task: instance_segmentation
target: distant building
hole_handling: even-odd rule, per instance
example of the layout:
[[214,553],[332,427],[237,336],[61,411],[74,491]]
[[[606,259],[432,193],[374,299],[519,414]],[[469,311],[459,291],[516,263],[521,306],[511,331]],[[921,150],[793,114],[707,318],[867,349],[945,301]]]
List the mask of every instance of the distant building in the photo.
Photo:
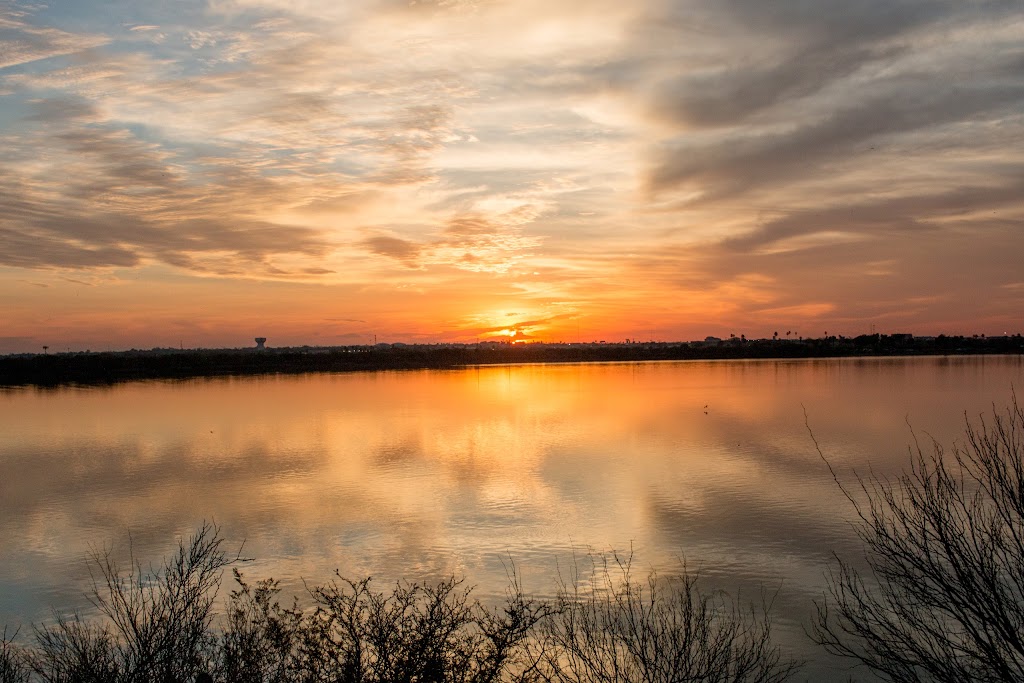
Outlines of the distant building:
[[723,339],[717,337],[711,336],[707,336],[704,341],[707,343],[715,343],[723,341],[721,340]]
[[268,338],[262,337],[257,337],[253,340],[257,343],[256,350],[265,350],[265,344]]

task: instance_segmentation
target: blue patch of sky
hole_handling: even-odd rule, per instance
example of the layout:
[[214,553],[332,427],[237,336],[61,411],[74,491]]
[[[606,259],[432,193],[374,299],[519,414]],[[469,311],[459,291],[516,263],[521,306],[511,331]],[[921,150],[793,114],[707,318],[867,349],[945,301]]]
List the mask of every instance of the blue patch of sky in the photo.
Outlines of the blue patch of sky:
[[369,166],[355,162],[352,158],[345,158],[337,157],[329,165],[329,170],[350,177],[361,177],[370,174],[374,169]]
[[0,95],[0,130],[10,130],[23,121],[27,117],[33,112],[20,95]]
[[63,68],[72,64],[70,56],[66,54],[61,54],[12,65],[0,69],[0,86],[7,87],[11,87],[9,83],[4,83],[4,78],[12,75],[29,74],[37,74],[50,72],[56,69]]
[[[199,31],[225,29],[224,17],[210,15],[205,0],[174,0],[170,2],[139,2],[135,0],[59,0],[30,13],[26,20],[31,25],[53,27],[73,33],[100,35],[112,40],[102,48],[111,53],[130,53],[145,51],[159,58],[171,58],[186,67],[182,70],[193,72],[208,71],[217,60],[223,45],[206,45],[197,49],[190,46],[189,31]],[[166,33],[165,39],[158,43],[149,39],[156,33]],[[132,31],[134,27],[157,26],[153,31]]]
[[551,172],[546,169],[531,170],[527,169],[517,169],[513,173],[499,167],[492,169],[439,169],[438,174],[441,181],[445,186],[455,189],[466,188],[466,192],[461,192],[458,196],[462,198],[478,196],[485,197],[497,193],[516,193],[529,192],[535,189],[537,184],[551,179]]
[[[206,45],[197,49],[190,46],[189,32],[222,29],[223,18],[209,15],[205,0],[177,0],[160,3],[123,0],[58,0],[45,5],[15,5],[20,9],[28,10],[22,20],[30,26],[56,28],[72,34],[99,36],[110,40],[100,50],[112,54],[129,54],[145,52],[158,59],[172,59],[184,75],[208,72],[216,67],[222,45]],[[63,55],[5,68],[2,74],[38,73],[60,68],[70,62],[68,56]],[[132,27],[152,26],[159,27],[151,31],[133,31]],[[160,42],[151,39],[157,34],[166,34]]]
[[165,2],[130,0],[52,0],[32,14],[31,24],[46,25],[69,31],[86,31],[107,34],[115,33],[140,25],[154,25],[190,23],[201,26],[205,21],[207,1],[203,0],[173,0]]
[[0,69],[0,121],[0,130],[10,130],[26,123],[35,112],[34,100],[61,94],[61,91],[52,89],[40,90],[27,90],[22,86],[6,79],[12,76],[31,75],[47,73],[70,65],[72,60],[66,54],[14,65]]
[[137,140],[161,144],[165,141],[158,136],[154,130],[144,124],[134,123],[125,123],[124,128],[128,130]]

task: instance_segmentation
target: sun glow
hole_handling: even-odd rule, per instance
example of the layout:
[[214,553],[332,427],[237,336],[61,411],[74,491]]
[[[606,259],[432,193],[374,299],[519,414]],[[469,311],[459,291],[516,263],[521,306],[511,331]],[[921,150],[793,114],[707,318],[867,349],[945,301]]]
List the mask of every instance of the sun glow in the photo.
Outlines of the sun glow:
[[502,343],[519,344],[536,341],[540,341],[537,338],[518,327],[511,327],[493,331],[490,334],[492,341],[498,341]]

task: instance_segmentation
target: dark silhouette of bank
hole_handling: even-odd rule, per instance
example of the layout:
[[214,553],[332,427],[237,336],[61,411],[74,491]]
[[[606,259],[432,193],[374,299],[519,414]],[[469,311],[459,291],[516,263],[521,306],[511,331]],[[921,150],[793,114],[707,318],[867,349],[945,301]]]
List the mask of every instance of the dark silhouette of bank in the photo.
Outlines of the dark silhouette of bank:
[[367,346],[262,348],[194,350],[158,349],[100,353],[20,354],[0,357],[0,386],[83,384],[100,384],[142,379],[182,379],[217,376],[418,369],[443,369],[492,364],[656,361],[661,360],[764,359],[975,354],[1024,354],[1024,339],[1020,336],[989,337],[885,335],[875,334],[850,338],[833,336],[814,339],[773,339],[749,340],[743,337],[695,342],[601,343],[564,344],[536,343],[510,344],[494,343],[468,344],[382,344]]

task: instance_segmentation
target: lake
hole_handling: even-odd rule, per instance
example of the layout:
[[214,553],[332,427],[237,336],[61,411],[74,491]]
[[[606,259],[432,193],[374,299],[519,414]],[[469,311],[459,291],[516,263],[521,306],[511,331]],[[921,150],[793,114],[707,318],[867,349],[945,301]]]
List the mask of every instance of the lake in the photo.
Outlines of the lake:
[[858,552],[849,507],[814,447],[807,424],[841,477],[849,479],[852,468],[884,475],[902,471],[915,433],[923,444],[963,439],[964,419],[1005,409],[1013,387],[1024,387],[1024,358],[1020,356],[949,357],[501,366],[444,371],[387,372],[127,383],[110,387],[7,390],[0,399],[0,626],[49,620],[51,607],[89,611],[82,593],[88,586],[89,549],[110,547],[123,558],[129,535],[137,557],[158,560],[204,520],[215,520],[228,540],[256,559],[243,569],[250,576],[280,578],[288,594],[303,594],[302,580],[322,583],[337,569],[345,576],[419,580],[461,574],[486,598],[504,592],[507,566],[514,562],[530,594],[550,595],[557,577],[589,552],[632,552],[634,568],[670,571],[684,558],[712,586],[759,601],[762,589],[775,597],[776,634],[793,655],[811,660],[802,677],[824,680],[833,665],[802,634],[815,597],[820,596],[833,551],[850,558]]

